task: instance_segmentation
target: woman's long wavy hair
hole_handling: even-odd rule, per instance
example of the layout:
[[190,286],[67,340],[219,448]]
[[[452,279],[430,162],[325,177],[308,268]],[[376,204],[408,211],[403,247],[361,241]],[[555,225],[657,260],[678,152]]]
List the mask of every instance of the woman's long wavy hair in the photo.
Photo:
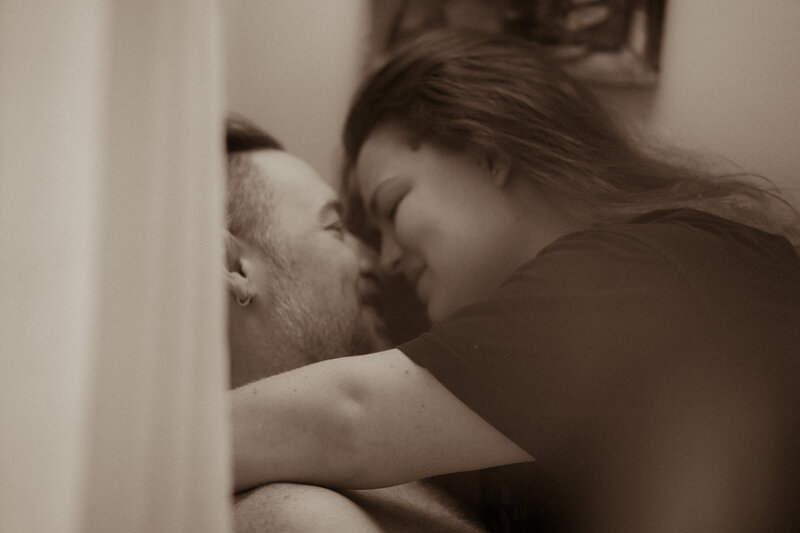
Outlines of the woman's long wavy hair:
[[515,174],[534,181],[542,191],[561,199],[578,216],[592,224],[619,223],[653,210],[688,207],[702,210],[785,236],[796,246],[800,243],[797,210],[780,198],[766,179],[763,183],[745,174],[718,175],[669,153],[646,148],[615,123],[591,92],[564,73],[536,44],[508,36],[447,29],[428,33],[398,48],[378,70],[368,76],[356,94],[345,124],[343,177],[350,206],[350,221],[356,230],[366,226],[352,171],[364,142],[377,127],[391,123],[407,131],[411,147],[424,142],[446,149],[505,156],[511,159]]

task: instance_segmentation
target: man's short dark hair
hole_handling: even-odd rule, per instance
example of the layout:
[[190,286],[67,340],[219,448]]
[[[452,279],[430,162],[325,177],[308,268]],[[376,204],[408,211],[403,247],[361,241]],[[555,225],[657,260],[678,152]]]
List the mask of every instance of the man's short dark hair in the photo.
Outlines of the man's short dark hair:
[[238,153],[266,149],[284,150],[283,146],[273,137],[242,117],[234,115],[231,115],[226,121],[226,151],[229,156]]
[[275,244],[275,230],[271,214],[274,203],[273,196],[265,181],[269,176],[259,176],[250,156],[252,152],[267,150],[276,150],[283,151],[283,146],[273,137],[242,117],[231,114],[226,121],[227,180],[226,225],[229,232],[234,235],[259,246],[266,251],[272,251]]

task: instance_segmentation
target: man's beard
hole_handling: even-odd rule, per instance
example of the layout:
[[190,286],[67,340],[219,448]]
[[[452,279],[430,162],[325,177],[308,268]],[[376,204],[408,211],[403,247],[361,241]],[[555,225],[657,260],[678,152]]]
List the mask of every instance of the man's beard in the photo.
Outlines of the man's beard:
[[336,357],[368,353],[387,348],[388,344],[370,321],[362,316],[358,298],[335,301],[326,301],[308,285],[288,271],[284,271],[273,279],[275,291],[274,312],[282,330],[283,342],[288,343],[310,363]]

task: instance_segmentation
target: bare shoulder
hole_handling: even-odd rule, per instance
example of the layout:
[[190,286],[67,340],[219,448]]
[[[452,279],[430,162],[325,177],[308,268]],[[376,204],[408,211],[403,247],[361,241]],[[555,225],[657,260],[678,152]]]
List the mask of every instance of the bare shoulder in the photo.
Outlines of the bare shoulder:
[[389,526],[386,531],[396,532],[445,533],[452,532],[477,533],[486,531],[471,512],[443,491],[424,482],[418,481],[380,489],[343,491],[384,526]]
[[368,513],[348,498],[335,491],[311,485],[288,483],[275,483],[261,486],[236,496],[234,508],[235,532],[240,533],[257,533],[279,531],[288,533],[297,532],[307,532],[352,531],[358,533],[370,533],[383,531],[377,522],[370,517]]
[[340,492],[312,485],[285,483],[268,484],[236,496],[234,512],[237,533],[249,533],[273,531],[291,532],[346,531],[357,533],[381,532],[386,533],[445,533],[450,532],[477,533],[485,531],[466,516],[464,510],[445,494],[419,481],[392,487],[377,489]]

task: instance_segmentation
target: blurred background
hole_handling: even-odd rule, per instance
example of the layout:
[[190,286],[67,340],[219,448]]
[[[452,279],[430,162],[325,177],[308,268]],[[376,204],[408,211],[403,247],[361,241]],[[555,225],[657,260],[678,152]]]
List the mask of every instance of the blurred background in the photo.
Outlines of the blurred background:
[[[800,150],[796,149],[800,131],[800,2],[789,0],[754,2],[746,0],[668,0],[665,5],[658,77],[647,87],[593,85],[601,99],[643,136],[694,151],[712,154],[738,169],[768,176],[798,203],[800,183]],[[309,161],[323,175],[335,182],[338,163],[339,133],[348,103],[365,65],[386,33],[387,15],[397,9],[402,0],[294,1],[233,0],[223,4],[227,108],[244,114],[282,139],[289,150]]]

